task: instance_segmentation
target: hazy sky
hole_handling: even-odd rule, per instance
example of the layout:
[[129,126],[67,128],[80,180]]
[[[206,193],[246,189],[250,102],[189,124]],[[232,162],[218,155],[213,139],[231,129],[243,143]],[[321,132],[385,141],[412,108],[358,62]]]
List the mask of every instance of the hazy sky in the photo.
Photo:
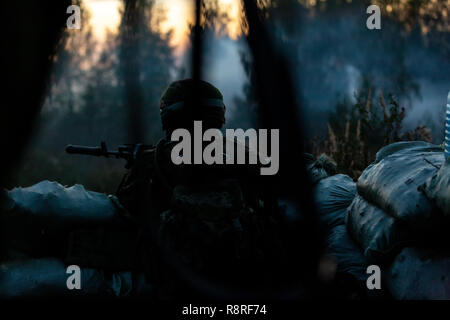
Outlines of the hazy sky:
[[[166,10],[166,15],[167,19],[162,26],[165,31],[173,28],[174,35],[172,44],[182,49],[187,40],[187,27],[193,16],[193,0],[156,0],[156,4]],[[121,5],[122,1],[118,0],[84,0],[84,3],[91,13],[91,18],[90,22],[95,36],[100,40],[104,39],[107,28],[111,31],[116,31],[120,21],[119,9]],[[239,20],[240,4],[240,0],[219,0],[219,3],[228,14],[231,19],[228,30],[231,37],[236,37],[240,30]]]
[[[310,65],[319,70],[326,68],[325,86],[318,86],[309,80],[301,82],[303,98],[310,109],[324,110],[334,107],[343,94],[351,99],[357,87],[361,70],[358,69],[350,58],[341,56],[339,52],[349,47],[359,47],[361,41],[351,36],[353,25],[358,23],[358,16],[337,15],[318,17],[310,23],[309,32],[305,33],[302,40],[302,53],[308,60],[308,54],[312,52]],[[412,73],[415,80],[419,82],[421,98],[416,97],[411,101],[412,109],[408,111],[405,121],[405,128],[410,129],[414,127],[424,119],[425,112],[433,112],[432,116],[442,117],[442,107],[445,103],[448,87],[448,81],[444,74],[449,63],[430,49],[418,45],[417,41],[407,38],[406,43],[412,47],[406,49],[407,61],[411,60],[407,67],[407,71]],[[233,112],[233,96],[242,95],[242,87],[246,77],[240,61],[239,51],[247,50],[242,41],[234,41],[240,32],[240,0],[218,0],[222,10],[226,12],[231,19],[228,28],[229,37],[217,37],[213,46],[210,42],[207,54],[211,56],[208,62],[208,71],[205,79],[217,85],[224,93],[228,112]],[[194,0],[155,0],[156,4],[165,10],[167,19],[161,27],[166,31],[171,29],[175,32],[171,43],[175,48],[176,61],[182,64],[187,42],[187,25],[192,21]],[[83,0],[86,7],[91,13],[90,23],[96,38],[101,42],[104,38],[106,29],[116,33],[121,18],[119,10],[124,0]],[[357,52],[358,59],[366,63],[360,65],[369,65],[373,54],[368,49]],[[450,0],[430,1],[427,6],[428,14],[436,14],[433,4],[450,3]],[[330,67],[322,61],[339,61],[345,59],[348,64],[338,63]],[[320,0],[298,0],[308,6],[314,6]],[[391,59],[389,52],[381,52],[379,59]],[[407,2],[402,0],[396,5],[401,7]],[[386,7],[386,12],[391,12],[396,8]],[[443,16],[447,17],[447,11],[443,9]],[[423,76],[423,74],[435,76],[433,78]],[[334,40],[328,44],[324,39]],[[403,13],[399,8],[395,14]],[[419,15],[425,15],[425,9]],[[401,14],[398,18],[402,21]]]
[[[218,0],[222,10],[226,11],[231,20],[228,26],[228,32],[229,38],[215,39],[214,47],[210,42],[209,44],[210,50],[209,54],[214,56],[214,59],[210,59],[208,66],[208,72],[205,76],[205,80],[212,82],[221,90],[224,95],[224,100],[227,106],[228,114],[233,113],[234,104],[232,99],[241,93],[246,76],[240,62],[239,51],[242,50],[242,43],[238,41],[234,41],[240,33],[240,0]],[[174,35],[171,44],[175,46],[175,53],[178,63],[183,63],[184,50],[188,40],[187,28],[189,23],[193,21],[193,8],[194,0],[155,0],[156,4],[163,7],[166,11],[167,19],[162,26],[163,31],[173,29]],[[105,38],[106,33],[106,29],[115,32],[120,22],[119,8],[123,5],[121,0],[83,0],[84,4],[91,13],[90,23],[92,27],[94,35],[100,42]]]

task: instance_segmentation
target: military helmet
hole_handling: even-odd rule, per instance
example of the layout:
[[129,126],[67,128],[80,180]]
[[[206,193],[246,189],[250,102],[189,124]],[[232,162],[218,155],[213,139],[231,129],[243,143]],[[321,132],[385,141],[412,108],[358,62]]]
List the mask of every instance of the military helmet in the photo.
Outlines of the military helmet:
[[[192,79],[187,79],[176,81],[171,83],[164,92],[160,100],[160,111],[163,129],[165,130],[186,127],[192,125],[193,120],[203,120],[204,127],[217,128],[221,128],[225,121],[225,107],[222,94],[215,86],[205,81],[200,80],[196,81]],[[198,97],[193,97],[196,92]],[[188,107],[191,102],[192,108]]]

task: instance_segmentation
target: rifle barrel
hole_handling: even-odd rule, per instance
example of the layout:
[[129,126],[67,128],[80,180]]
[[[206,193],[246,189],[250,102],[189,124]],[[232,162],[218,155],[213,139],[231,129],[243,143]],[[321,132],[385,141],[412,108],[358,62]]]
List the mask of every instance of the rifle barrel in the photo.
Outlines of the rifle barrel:
[[67,145],[65,151],[69,154],[79,154],[95,156],[102,156],[107,157],[112,156],[116,158],[121,158],[127,160],[129,163],[134,160],[134,158],[140,149],[147,149],[152,146],[139,144],[137,145],[125,145],[119,146],[117,151],[108,151],[106,145],[103,141],[100,147],[94,147],[74,145]]
[[104,151],[101,147],[91,147],[72,145],[68,145],[65,149],[67,153],[72,154],[80,154],[98,156],[107,156]]

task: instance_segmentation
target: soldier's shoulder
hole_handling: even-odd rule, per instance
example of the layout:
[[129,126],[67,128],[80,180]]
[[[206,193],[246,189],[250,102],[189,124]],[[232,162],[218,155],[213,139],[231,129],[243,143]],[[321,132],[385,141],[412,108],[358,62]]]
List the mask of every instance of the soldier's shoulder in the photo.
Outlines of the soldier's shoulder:
[[149,170],[153,170],[154,168],[155,157],[156,151],[156,147],[152,146],[148,148],[147,148],[141,152],[132,168],[132,169],[137,168],[140,172],[142,169]]
[[152,146],[142,152],[142,158],[146,160],[153,160],[156,152],[156,146]]

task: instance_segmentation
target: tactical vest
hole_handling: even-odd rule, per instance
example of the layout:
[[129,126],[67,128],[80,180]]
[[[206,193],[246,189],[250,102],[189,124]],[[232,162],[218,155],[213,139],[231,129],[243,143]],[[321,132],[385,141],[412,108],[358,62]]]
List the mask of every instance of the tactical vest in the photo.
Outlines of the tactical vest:
[[144,151],[124,177],[117,191],[118,205],[126,218],[136,224],[135,234],[122,242],[136,247],[125,250],[120,250],[120,254],[126,254],[123,258],[115,257],[115,261],[132,261],[132,270],[143,269],[149,282],[157,288],[161,297],[173,297],[175,293],[192,289],[193,282],[189,284],[189,279],[204,279],[194,283],[205,281],[228,283],[250,282],[260,284],[270,278],[269,273],[274,270],[272,265],[279,265],[283,259],[283,250],[276,221],[265,213],[264,206],[267,205],[257,189],[261,187],[254,179],[258,177],[259,168],[249,168],[243,165],[200,166],[190,165],[175,165],[171,162],[170,153],[173,143],[162,139],[155,148]]

